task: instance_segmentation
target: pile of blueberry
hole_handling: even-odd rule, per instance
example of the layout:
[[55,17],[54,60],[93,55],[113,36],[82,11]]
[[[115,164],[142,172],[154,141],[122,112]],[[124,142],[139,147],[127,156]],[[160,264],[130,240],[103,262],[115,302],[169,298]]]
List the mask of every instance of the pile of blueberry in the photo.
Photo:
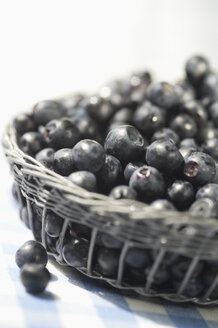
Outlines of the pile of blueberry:
[[[213,72],[207,59],[196,55],[188,60],[185,67],[185,78],[173,85],[166,82],[152,82],[149,72],[138,72],[123,80],[113,81],[100,89],[97,94],[90,96],[79,94],[56,101],[42,101],[36,104],[30,114],[21,114],[15,119],[14,123],[20,148],[47,168],[69,179],[75,184],[91,192],[98,192],[115,199],[129,199],[144,202],[157,210],[187,211],[199,215],[199,220],[204,220],[208,217],[218,219],[218,74]],[[63,223],[62,219],[51,211],[46,214],[46,242],[49,250],[57,254],[61,252],[65,261],[70,265],[79,268],[86,267],[88,252],[91,229],[81,224],[70,223],[65,236],[63,249],[60,249],[59,236]],[[94,254],[95,271],[107,277],[115,278],[117,273],[119,257],[123,243],[104,232],[98,234]],[[157,254],[155,250],[132,248],[126,254],[123,282],[132,285],[145,285],[152,264]],[[189,258],[169,253],[165,257],[155,275],[152,287],[158,290],[178,288],[191,261]],[[212,282],[218,272],[218,260],[212,261],[199,261],[183,293],[187,296],[199,296]],[[37,241],[41,241],[42,209],[35,204],[31,204]],[[27,206],[23,205],[21,209],[21,219],[29,226]],[[218,286],[211,296],[218,297]]]

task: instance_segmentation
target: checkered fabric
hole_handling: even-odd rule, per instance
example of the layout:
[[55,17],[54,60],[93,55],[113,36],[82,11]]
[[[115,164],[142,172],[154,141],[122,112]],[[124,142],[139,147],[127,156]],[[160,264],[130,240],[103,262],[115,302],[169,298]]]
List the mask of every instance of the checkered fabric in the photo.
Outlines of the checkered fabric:
[[119,291],[98,281],[92,280],[69,268],[63,268],[50,261],[48,267],[52,275],[52,280],[49,285],[46,292],[39,296],[27,294],[19,280],[19,270],[14,261],[14,255],[17,249],[27,240],[32,239],[32,235],[18,218],[18,207],[11,195],[11,180],[7,172],[8,168],[4,162],[4,158],[0,158],[1,166],[1,179],[0,198],[1,208],[0,231],[0,328],[6,328],[13,327],[20,328],[74,327],[117,328],[144,327],[148,328],[159,327],[198,328],[218,328],[218,308],[198,307],[188,304],[183,305],[175,304],[161,300],[145,300],[139,297],[126,297]]

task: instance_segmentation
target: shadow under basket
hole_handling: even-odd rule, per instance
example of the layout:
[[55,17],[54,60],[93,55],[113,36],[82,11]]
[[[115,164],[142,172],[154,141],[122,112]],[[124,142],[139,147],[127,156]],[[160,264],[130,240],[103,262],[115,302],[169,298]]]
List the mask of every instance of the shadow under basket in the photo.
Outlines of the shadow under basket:
[[[163,211],[158,211],[141,202],[126,200],[115,200],[103,195],[89,192],[75,185],[67,179],[46,168],[33,158],[23,153],[17,143],[16,133],[12,122],[7,126],[3,139],[3,147],[14,178],[16,190],[16,196],[22,208],[26,205],[28,219],[27,226],[32,230],[34,238],[42,242],[49,254],[55,257],[56,261],[62,265],[66,265],[62,252],[66,238],[74,225],[88,228],[88,247],[86,265],[76,268],[82,273],[93,278],[104,280],[116,288],[130,290],[147,297],[160,297],[175,302],[191,302],[203,305],[218,304],[218,221],[214,219],[207,219],[198,217],[185,212]],[[118,257],[116,275],[110,275],[103,274],[96,263],[96,255],[101,246],[101,234],[106,234],[120,243],[120,248],[115,251]],[[147,253],[150,259],[149,268],[133,269],[128,266],[125,258],[131,248],[143,250]],[[46,221],[46,214],[52,212],[63,220],[60,235],[53,240],[47,236],[45,229]],[[185,263],[179,273],[183,272],[182,276],[175,279],[175,272],[181,266],[181,262]],[[202,283],[202,276],[211,271],[210,280]],[[41,210],[40,215],[34,216],[34,206]],[[36,221],[37,216],[41,216],[41,222]],[[196,279],[199,269],[202,273]],[[58,244],[58,248],[53,246]]]

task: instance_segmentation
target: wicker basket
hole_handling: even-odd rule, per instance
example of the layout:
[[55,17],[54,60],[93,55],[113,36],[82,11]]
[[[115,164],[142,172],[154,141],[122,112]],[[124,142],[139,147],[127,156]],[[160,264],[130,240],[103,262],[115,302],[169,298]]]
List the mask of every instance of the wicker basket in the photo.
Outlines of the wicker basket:
[[[12,121],[7,127],[3,139],[3,148],[11,169],[16,184],[19,197],[25,199],[28,210],[29,224],[35,238],[37,238],[34,228],[31,204],[35,203],[43,208],[42,219],[41,239],[49,254],[53,255],[58,263],[66,265],[61,253],[50,252],[45,237],[45,219],[46,213],[49,209],[64,219],[63,226],[59,238],[59,249],[62,249],[65,234],[70,221],[84,224],[92,229],[88,256],[87,267],[78,269],[84,274],[93,278],[102,279],[117,288],[132,290],[144,296],[158,297],[177,302],[185,302],[189,301],[199,304],[218,304],[218,300],[210,299],[211,294],[218,283],[218,274],[212,284],[204,292],[202,298],[189,298],[182,295],[185,288],[199,260],[218,259],[218,221],[213,219],[203,219],[184,212],[174,212],[170,211],[162,212],[154,210],[145,204],[139,202],[126,200],[115,200],[103,195],[89,192],[75,185],[66,178],[59,175],[48,169],[31,157],[23,153],[19,148]],[[112,279],[98,273],[93,266],[93,255],[98,231],[106,232],[124,243],[120,254],[117,277]],[[190,265],[177,291],[169,290],[158,291],[153,288],[154,276],[164,258],[170,252],[191,258]],[[157,255],[154,261],[144,286],[132,286],[123,281],[125,255],[129,247],[136,247],[155,251]]]

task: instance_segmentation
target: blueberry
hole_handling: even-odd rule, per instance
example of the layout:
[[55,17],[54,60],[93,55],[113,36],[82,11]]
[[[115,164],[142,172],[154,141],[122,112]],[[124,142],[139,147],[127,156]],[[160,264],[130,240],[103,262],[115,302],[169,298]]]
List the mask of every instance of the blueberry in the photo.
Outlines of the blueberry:
[[[195,297],[200,296],[204,288],[204,286],[200,278],[198,277],[196,278],[191,278],[187,283],[183,291],[182,290],[182,295],[186,296],[187,297]],[[176,290],[178,290],[180,286],[180,282],[176,281],[173,281],[173,285]]]
[[119,159],[123,163],[127,163],[133,160],[137,160],[141,158],[145,151],[145,140],[135,127],[128,125],[124,125],[113,129],[109,132],[106,138],[104,146],[106,153],[114,156]]
[[209,121],[207,122],[209,123],[205,124],[205,127],[199,130],[197,135],[197,139],[199,143],[203,143],[204,142],[208,139],[218,138],[218,129],[214,127],[214,126],[213,122]]
[[48,235],[55,238],[59,237],[62,227],[63,223],[63,219],[55,214],[56,213],[49,213],[46,215],[45,222],[45,230]]
[[75,171],[75,168],[72,156],[72,149],[67,148],[63,148],[55,152],[54,155],[53,167],[55,172],[64,176],[67,176],[74,171]]
[[105,155],[104,148],[97,142],[93,140],[85,139],[79,142],[74,146],[73,151],[73,160],[75,165],[78,170],[86,170],[95,173],[99,171],[103,167],[105,160]]
[[218,163],[216,163],[216,173],[212,181],[212,183],[218,184]]
[[77,93],[70,95],[60,100],[60,102],[64,107],[66,110],[66,115],[67,117],[71,117],[71,115],[75,113],[76,110],[81,102],[85,97],[85,95],[81,93]]
[[20,218],[22,221],[26,226],[26,227],[30,229],[29,218],[27,206],[24,206],[20,208]]
[[118,122],[126,122],[126,124],[131,124],[133,119],[133,113],[134,113],[132,109],[125,107],[120,109],[113,115],[113,116],[111,120],[111,123]]
[[26,153],[31,156],[33,156],[41,150],[42,150],[43,146],[43,139],[39,132],[25,132],[27,133],[23,134],[19,141],[19,145],[22,151]]
[[35,294],[42,293],[45,289],[51,277],[49,272],[45,267],[38,264],[28,263],[23,266],[20,273],[20,278],[25,288],[28,293]]
[[145,164],[142,162],[131,162],[127,164],[124,170],[124,177],[126,182],[128,183],[130,179],[130,178],[135,171],[139,168],[143,166]]
[[23,135],[24,133],[36,130],[36,127],[32,117],[32,115],[26,114],[19,114],[14,120],[13,124],[16,131],[18,135]]
[[122,122],[114,121],[116,122],[111,122],[108,127],[107,132],[106,130],[107,134],[106,135],[113,129],[117,128],[124,125],[128,125],[128,122]]
[[195,139],[193,138],[187,138],[183,139],[180,143],[180,148],[185,147],[189,147],[193,148],[197,150],[199,148],[197,144]]
[[120,185],[113,188],[108,196],[114,199],[129,199],[136,200],[137,198],[137,194],[135,190],[128,186],[124,185]]
[[146,156],[146,161],[149,165],[154,167],[158,169],[162,172],[169,174],[169,173],[172,174],[179,171],[182,167],[184,162],[184,160],[181,154],[177,148],[173,141],[165,139],[160,139],[155,141],[147,147]]
[[175,90],[180,100],[180,104],[182,104],[195,98],[195,92],[193,86],[185,80],[181,80],[175,84]]
[[212,103],[209,108],[209,112],[212,119],[216,127],[218,127],[218,101],[216,101]]
[[154,201],[149,205],[156,210],[163,210],[163,211],[165,210],[176,211],[176,209],[174,205],[169,201],[166,199],[158,199]]
[[17,264],[20,269],[24,264],[28,263],[29,265],[30,263],[39,264],[45,266],[47,263],[48,257],[47,259],[47,254],[45,249],[41,244],[36,241],[32,240],[30,240],[26,242],[17,250],[15,257],[16,264]]
[[46,124],[44,133],[45,139],[48,145],[56,149],[67,148],[72,148],[80,139],[80,134],[78,129],[74,122],[70,119],[66,118],[64,118],[57,120],[53,120]]
[[124,272],[123,280],[129,285],[131,286],[138,287],[144,287],[145,285],[146,279],[144,271],[144,269],[135,269],[128,266]]
[[123,244],[123,242],[106,233],[101,233],[100,235],[101,237],[102,245],[107,248],[110,249],[121,249],[121,248]]
[[[191,154],[196,152],[197,151],[199,150],[195,147],[191,146],[181,146],[183,147],[179,148],[179,152],[180,152],[184,159],[188,158]],[[186,140],[185,138],[184,140]]]
[[64,116],[66,112],[66,110],[61,103],[51,100],[47,100],[37,103],[33,108],[33,112],[34,120],[37,125],[45,125],[50,121],[54,119],[58,119]]
[[85,239],[80,238],[73,241],[64,245],[62,253],[63,253],[64,260],[65,260],[67,264],[76,268],[86,267],[87,266],[88,252],[89,248],[89,244],[87,240]]
[[206,75],[202,82],[199,90],[200,96],[200,98],[204,98],[207,97],[212,101],[216,101],[218,98],[218,74],[214,73],[210,73]]
[[179,98],[176,92],[175,87],[166,82],[158,82],[151,84],[148,88],[147,93],[147,97],[153,104],[164,108],[169,109],[176,106],[179,102]]
[[185,68],[186,73],[187,77],[191,84],[195,85],[193,86],[198,86],[201,82],[204,77],[209,73],[210,69],[209,63],[206,58],[205,58],[201,56],[192,56],[187,62]]
[[180,210],[184,210],[188,208],[191,205],[195,198],[195,192],[194,188],[191,183],[187,181],[177,180],[172,183],[172,184],[167,190],[167,195],[168,197],[176,207]]
[[147,250],[138,248],[129,248],[126,255],[125,259],[125,263],[129,265],[130,267],[138,269],[142,269],[150,265],[150,259]]
[[218,218],[218,204],[214,199],[206,198],[199,198],[192,204],[189,210],[192,213],[201,217],[202,215],[203,219],[208,218]]
[[113,115],[115,111],[115,109],[113,105],[108,101],[103,100],[101,97],[97,96],[92,96],[88,99],[85,107],[90,116],[95,120],[100,123],[106,123],[110,120]]
[[151,82],[151,74],[149,72],[145,71],[140,71],[136,72],[132,73],[129,80],[130,87],[133,89],[137,88],[141,86],[148,86]]
[[53,169],[54,155],[54,149],[52,148],[44,148],[35,155],[36,160],[45,166],[46,168]]
[[97,190],[97,184],[95,175],[91,172],[87,171],[78,171],[69,175],[69,179],[75,184],[91,192],[96,192]]
[[[163,266],[167,266],[170,267],[176,263],[178,261],[179,255],[171,252],[166,252],[164,257],[161,262]],[[152,249],[151,252],[151,256],[153,260],[154,261],[155,261],[158,255],[159,251],[159,249]]]
[[[168,267],[164,265],[160,265],[160,266],[156,272],[155,273],[153,277],[153,283],[154,285],[159,287],[163,287],[163,285],[169,282],[171,278],[171,274],[169,269]],[[145,269],[145,274],[147,278],[150,272],[151,268],[151,267],[149,267]]]
[[186,114],[182,113],[184,114],[178,114],[171,122],[169,126],[169,127],[177,133],[181,139],[195,137],[195,136],[197,133],[197,125],[193,118],[190,115]]
[[192,152],[186,159],[185,157],[185,162],[184,171],[183,169],[184,178],[191,182],[195,185],[199,186],[212,182],[213,178],[215,177],[216,171],[216,167],[214,159],[209,155],[202,152]]
[[132,175],[129,183],[130,187],[134,189],[138,194],[140,198],[146,202],[150,202],[151,201],[162,197],[164,193],[165,187],[165,185],[164,180],[162,175],[156,168],[149,166],[144,165],[144,166],[136,170]]
[[212,266],[208,265],[205,269],[202,274],[202,280],[205,286],[207,287],[211,286],[215,279],[218,273],[217,267]]
[[103,166],[99,172],[98,173],[98,180],[102,190],[104,190],[108,191],[109,190],[121,181],[122,175],[122,167],[120,162],[118,159],[111,155],[106,155],[105,158],[105,162]]
[[81,139],[92,139],[97,141],[101,140],[101,137],[100,132],[98,126],[95,121],[91,118],[87,116],[83,116],[85,117],[75,118],[71,118],[72,120],[76,125],[80,133]]
[[201,146],[203,151],[208,154],[212,156],[217,162],[218,160],[218,138],[213,138],[211,139],[206,139],[204,143],[203,142]]
[[91,228],[90,228],[87,226],[86,225],[74,222],[70,222],[69,224],[70,234],[71,235],[75,238],[81,238],[90,239],[91,232]]
[[[186,273],[189,268],[190,265],[192,260],[190,258],[186,258],[181,256],[178,260],[170,269],[174,280],[181,282],[185,276]],[[199,277],[204,268],[204,265],[203,261],[199,261],[196,266],[193,272],[192,273],[191,278],[195,278]]]
[[153,142],[159,139],[169,139],[175,143],[176,145],[178,144],[180,139],[176,132],[169,128],[162,128],[154,133],[151,139],[151,142]]
[[100,248],[97,255],[97,263],[101,273],[106,276],[114,276],[117,272],[119,260],[119,253],[115,250],[113,250],[105,248]]
[[149,137],[157,130],[161,128],[165,125],[165,111],[162,109],[154,105],[148,101],[145,101],[136,111],[134,115],[134,124],[139,131],[144,135],[147,137]]
[[198,127],[203,127],[208,118],[207,112],[201,104],[201,103],[195,100],[191,100],[182,104],[181,109],[182,112],[187,114],[197,123]]

